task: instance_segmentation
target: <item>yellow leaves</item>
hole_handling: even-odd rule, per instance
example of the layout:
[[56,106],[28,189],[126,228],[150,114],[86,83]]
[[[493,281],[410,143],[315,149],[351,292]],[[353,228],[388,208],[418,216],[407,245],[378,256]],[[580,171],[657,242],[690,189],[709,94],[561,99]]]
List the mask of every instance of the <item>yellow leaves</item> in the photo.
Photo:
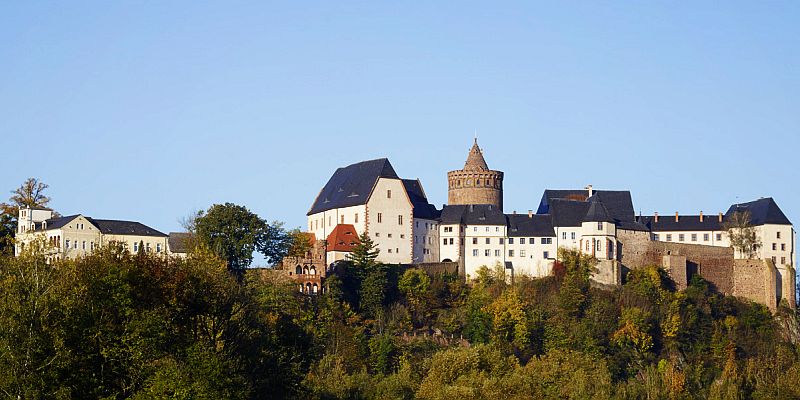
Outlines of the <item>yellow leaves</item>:
[[649,325],[648,321],[649,315],[637,307],[624,309],[620,321],[620,328],[613,334],[612,339],[617,345],[631,347],[640,354],[648,352],[653,348],[653,340],[649,333]]

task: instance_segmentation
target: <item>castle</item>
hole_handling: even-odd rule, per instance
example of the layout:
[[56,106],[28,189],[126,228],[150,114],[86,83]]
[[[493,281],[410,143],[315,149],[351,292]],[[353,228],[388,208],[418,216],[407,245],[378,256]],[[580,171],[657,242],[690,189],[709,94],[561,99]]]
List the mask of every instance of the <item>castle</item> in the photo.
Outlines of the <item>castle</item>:
[[[316,250],[303,259],[284,260],[284,267],[294,272],[302,291],[313,294],[321,287],[324,274],[338,261],[343,260],[365,231],[380,250],[378,261],[394,264],[453,263],[463,277],[474,277],[478,267],[500,265],[512,274],[539,277],[550,275],[560,248],[574,249],[595,257],[599,261],[593,279],[598,284],[621,285],[628,270],[649,265],[664,266],[681,289],[687,285],[693,274],[699,274],[724,293],[748,298],[762,303],[774,310],[782,299],[794,307],[796,234],[791,223],[771,197],[730,206],[727,212],[714,215],[635,216],[630,191],[595,190],[592,186],[575,190],[545,190],[536,211],[505,213],[503,209],[503,171],[490,170],[476,139],[462,169],[448,172],[448,203],[440,210],[429,202],[420,180],[402,179],[386,158],[361,162],[337,169],[319,193],[307,214],[307,228]],[[745,254],[732,248],[724,223],[746,212],[759,244]]]

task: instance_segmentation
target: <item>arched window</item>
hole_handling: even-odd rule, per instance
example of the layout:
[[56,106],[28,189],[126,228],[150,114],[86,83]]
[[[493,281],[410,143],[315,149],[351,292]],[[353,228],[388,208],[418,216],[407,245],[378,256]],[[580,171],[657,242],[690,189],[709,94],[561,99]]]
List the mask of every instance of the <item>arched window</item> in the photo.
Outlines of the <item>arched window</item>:
[[299,275],[300,274],[302,274],[302,269],[300,265],[297,265],[295,271],[295,273]]
[[310,274],[312,275],[316,275],[316,271],[315,267],[312,267],[310,270]]
[[318,286],[315,282],[315,284],[313,284],[313,289],[312,289],[314,294],[317,294],[318,292]]
[[304,288],[303,284],[300,284],[299,286],[299,290],[302,294]]
[[306,283],[306,293],[311,293],[312,291],[312,287],[311,283]]
[[307,267],[303,268],[303,274],[308,274],[309,272]]

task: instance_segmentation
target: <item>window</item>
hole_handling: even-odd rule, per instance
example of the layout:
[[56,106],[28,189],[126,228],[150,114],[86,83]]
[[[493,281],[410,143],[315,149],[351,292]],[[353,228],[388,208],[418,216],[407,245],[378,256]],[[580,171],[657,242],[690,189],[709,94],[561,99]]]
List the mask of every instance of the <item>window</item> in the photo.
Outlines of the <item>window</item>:
[[387,198],[391,198],[391,190],[387,190]]
[[495,230],[497,232],[499,232],[499,227],[496,227]]
[[390,233],[388,234],[387,235],[388,238],[392,238],[392,234]]
[[502,244],[500,245],[504,244],[504,238],[499,238],[499,244]]
[[452,245],[454,244],[454,239],[452,238],[449,239],[449,244]]
[[775,251],[777,250],[777,245],[776,243],[772,243],[772,250]]
[[151,252],[151,247],[150,243],[147,243],[146,246],[146,250],[148,253]]
[[377,216],[377,221],[378,223],[382,223],[382,213],[378,213]]
[[697,234],[691,234],[691,240],[692,242],[696,242],[697,240]]
[[550,258],[549,255],[549,251],[544,251],[543,253],[543,257],[544,259],[548,259]]
[[786,251],[786,244],[781,244],[781,251]]
[[74,242],[74,249],[78,249],[78,242],[76,239]]
[[776,256],[773,256],[771,257],[773,264],[777,263],[777,261]]
[[389,254],[393,253],[393,249],[389,248],[388,251]]
[[685,239],[685,235],[683,234],[679,234],[679,241],[683,242]]
[[602,251],[602,247],[601,242],[602,241],[598,240],[596,242],[596,249],[598,252]]
[[603,222],[598,222],[597,225],[597,229],[599,230],[603,230]]
[[659,234],[654,234],[654,239],[655,241],[659,241],[660,239],[660,238]]
[[375,234],[376,237],[380,237],[380,235],[377,231]]
[[541,240],[541,244],[552,244],[552,238],[542,238]]
[[525,244],[525,238],[520,238],[520,242],[518,243],[522,244]]
[[340,218],[340,224],[344,224],[345,223],[344,219],[344,215],[341,215]]
[[721,241],[722,239],[722,234],[718,233],[717,235],[716,233],[716,239],[717,241]]
[[162,250],[161,245],[162,244],[158,243],[156,245],[156,251],[157,253],[161,253]]
[[571,239],[574,240],[576,239],[576,232],[571,232]]
[[445,227],[444,230],[444,232],[453,232],[453,227]]
[[590,243],[588,239],[586,241],[586,251],[589,251],[590,249]]
[[520,250],[519,254],[521,258],[522,257],[525,257],[526,255],[526,251],[524,250]]
[[133,249],[133,250],[135,253],[139,251],[138,243],[134,242]]
[[443,240],[443,245],[447,245],[448,243],[448,239],[446,238],[444,239]]
[[358,223],[358,218],[359,214],[357,213],[355,214],[354,215],[354,222],[357,223]]
[[509,255],[507,256],[511,257],[514,257],[514,250],[509,250]]
[[706,233],[703,236],[703,241],[707,242],[708,240],[709,242],[710,236],[710,235]]
[[92,240],[90,243],[90,250],[94,250],[94,243]]
[[[403,235],[402,233],[400,236],[401,239],[404,239],[405,237],[404,233]],[[424,242],[424,236],[423,238],[423,244]]]
[[329,216],[328,221],[328,225],[331,226],[331,218],[333,217]]
[[398,215],[398,225],[403,225],[403,217],[402,215]]
[[86,250],[86,241],[82,241],[82,250]]
[[508,238],[508,244],[514,244],[514,238]]
[[490,238],[486,238],[485,241],[485,242],[487,245],[491,244],[491,242]]
[[781,257],[781,264],[786,264],[786,257]]
[[472,240],[472,244],[475,245],[479,244],[478,243],[478,239],[477,238],[473,238]]
[[562,232],[562,240],[566,240],[567,238],[567,232]]
[[485,231],[488,232],[490,231],[490,227],[486,226],[488,227],[485,227]]
[[500,257],[500,250],[495,250],[494,252],[494,256],[496,257]]
[[777,239],[781,239],[781,232],[778,232],[776,233]]
[[477,227],[473,227],[473,232],[477,232]]
[[473,249],[473,257],[477,257],[478,255],[478,251],[477,249]]

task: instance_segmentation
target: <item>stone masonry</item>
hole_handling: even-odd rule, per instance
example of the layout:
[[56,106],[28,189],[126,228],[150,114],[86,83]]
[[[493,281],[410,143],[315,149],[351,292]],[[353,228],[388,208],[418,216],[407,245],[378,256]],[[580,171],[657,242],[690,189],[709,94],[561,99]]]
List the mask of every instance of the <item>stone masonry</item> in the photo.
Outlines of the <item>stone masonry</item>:
[[476,139],[470,151],[463,170],[448,171],[448,205],[491,204],[502,210],[503,200],[503,171],[489,170]]

